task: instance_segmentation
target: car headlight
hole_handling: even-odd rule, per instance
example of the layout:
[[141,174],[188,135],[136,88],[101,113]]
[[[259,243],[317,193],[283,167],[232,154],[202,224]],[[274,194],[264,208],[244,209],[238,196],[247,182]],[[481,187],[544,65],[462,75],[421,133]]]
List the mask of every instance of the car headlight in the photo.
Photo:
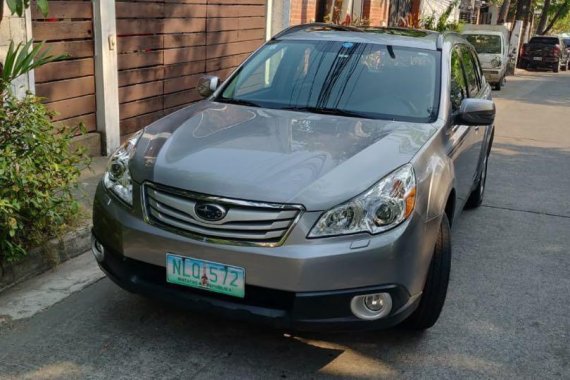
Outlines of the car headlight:
[[406,164],[385,177],[369,189],[355,198],[324,213],[317,222],[309,234],[309,238],[351,234],[362,232],[367,232],[371,234],[376,234],[394,228],[410,216],[415,206],[416,188],[416,181],[413,168],[410,164]]
[[128,166],[131,159],[135,152],[136,144],[144,132],[141,130],[128,139],[111,157],[107,166],[107,168],[103,178],[103,183],[106,188],[112,192],[127,204],[132,206],[133,201],[132,192],[132,181]]
[[501,59],[497,57],[495,58],[491,61],[492,66],[496,68],[496,67],[500,67],[502,63]]

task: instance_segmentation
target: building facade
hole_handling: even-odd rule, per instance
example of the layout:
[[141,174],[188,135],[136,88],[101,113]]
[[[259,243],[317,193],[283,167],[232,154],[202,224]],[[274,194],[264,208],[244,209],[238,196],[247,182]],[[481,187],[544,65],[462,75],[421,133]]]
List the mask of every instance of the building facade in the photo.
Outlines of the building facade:
[[388,26],[388,21],[390,0],[290,0],[290,24],[293,25],[311,22],[323,22],[347,25],[378,26]]

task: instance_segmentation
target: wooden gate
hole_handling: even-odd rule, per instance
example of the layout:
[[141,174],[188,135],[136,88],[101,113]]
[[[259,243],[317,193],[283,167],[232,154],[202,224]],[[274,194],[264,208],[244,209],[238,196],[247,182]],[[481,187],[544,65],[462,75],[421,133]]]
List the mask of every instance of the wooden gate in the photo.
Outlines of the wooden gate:
[[49,0],[49,13],[47,17],[38,12],[36,6],[32,4],[32,33],[36,41],[46,41],[53,55],[65,54],[69,55],[66,60],[45,65],[35,70],[36,94],[44,98],[48,107],[58,114],[53,118],[57,125],[77,126],[82,121],[88,131],[92,132],[96,130],[96,112],[94,69],[94,49],[93,40],[92,3],[88,0],[75,0],[67,1]]
[[125,137],[165,115],[199,99],[195,86],[200,75],[207,73],[218,75],[223,79],[255,49],[263,43],[265,34],[265,0],[127,0],[116,2],[120,116],[121,137]]

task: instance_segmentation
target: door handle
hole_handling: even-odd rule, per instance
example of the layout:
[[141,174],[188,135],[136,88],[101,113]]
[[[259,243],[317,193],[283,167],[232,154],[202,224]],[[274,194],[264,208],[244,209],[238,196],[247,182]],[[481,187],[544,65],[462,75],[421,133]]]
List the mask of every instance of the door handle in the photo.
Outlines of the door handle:
[[480,127],[478,126],[476,126],[474,127],[475,131],[479,131]]

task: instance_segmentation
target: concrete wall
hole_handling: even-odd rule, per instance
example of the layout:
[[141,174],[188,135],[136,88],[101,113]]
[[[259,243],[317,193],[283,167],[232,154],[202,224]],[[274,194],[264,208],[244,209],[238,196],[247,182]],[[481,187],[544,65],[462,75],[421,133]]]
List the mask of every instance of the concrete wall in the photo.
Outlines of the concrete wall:
[[[440,16],[453,1],[454,0],[422,0],[420,7],[420,20],[429,17],[435,14],[437,20]],[[455,11],[451,13],[451,14],[448,20],[450,22],[459,20],[459,7],[456,7]]]
[[[4,5],[4,17],[0,24],[0,61],[4,62],[4,61],[11,40],[16,44],[28,40],[32,36],[31,27],[31,15],[29,9],[26,13],[25,17],[12,16],[5,2],[1,1],[0,6]],[[30,74],[17,78],[14,82],[14,91],[20,96],[24,95],[27,90],[34,91],[34,82],[33,73],[28,73]]]

